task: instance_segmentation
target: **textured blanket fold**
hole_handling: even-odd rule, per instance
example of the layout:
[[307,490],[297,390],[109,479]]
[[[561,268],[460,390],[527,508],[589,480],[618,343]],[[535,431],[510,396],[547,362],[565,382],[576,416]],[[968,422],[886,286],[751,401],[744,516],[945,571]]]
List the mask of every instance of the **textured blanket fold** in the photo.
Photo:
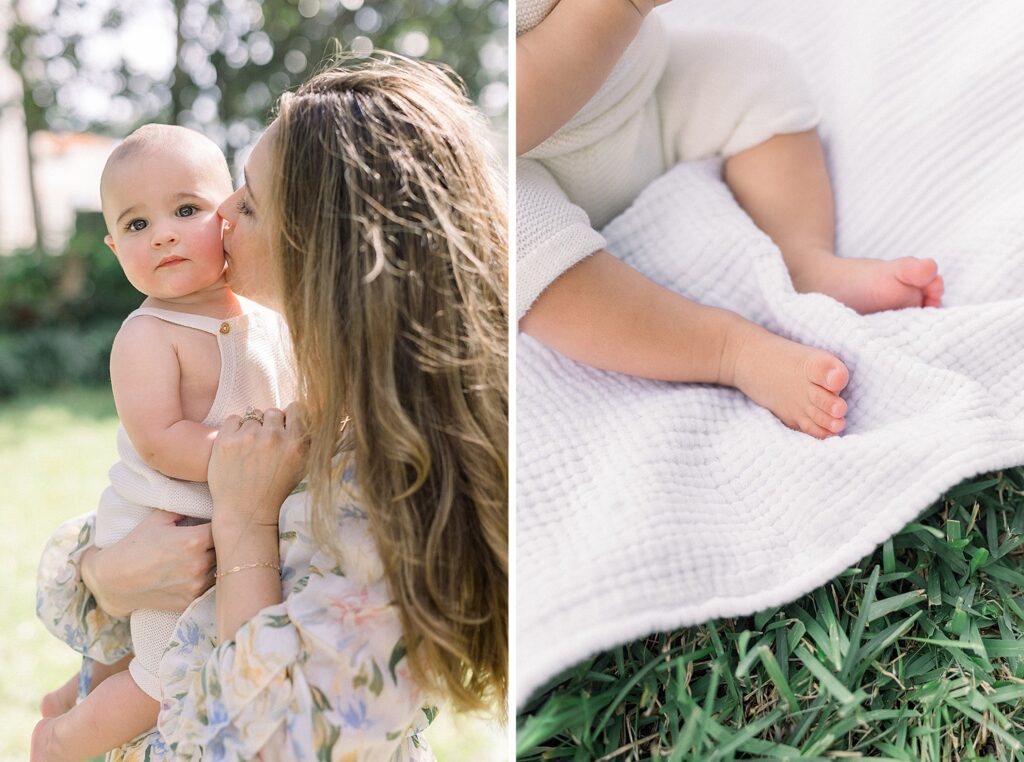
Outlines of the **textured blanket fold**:
[[647,188],[630,209],[602,230],[612,252],[656,281],[703,303],[730,309],[788,338],[830,350],[849,366],[847,429],[841,436],[819,441],[790,429],[732,388],[649,381],[583,367],[520,334],[517,351],[517,703],[558,672],[598,650],[659,630],[749,613],[794,599],[825,583],[897,532],[951,486],[979,472],[1024,463],[1024,72],[1024,6],[1004,3],[911,3],[897,14],[881,2],[822,7],[810,0],[761,8],[735,0],[695,0],[670,16],[670,23],[732,25],[771,33],[800,55],[822,102],[823,132],[836,191],[839,253],[848,256],[934,256],[947,285],[943,307],[860,315],[824,295],[794,293],[779,251],[736,205],[714,161],[680,165]]

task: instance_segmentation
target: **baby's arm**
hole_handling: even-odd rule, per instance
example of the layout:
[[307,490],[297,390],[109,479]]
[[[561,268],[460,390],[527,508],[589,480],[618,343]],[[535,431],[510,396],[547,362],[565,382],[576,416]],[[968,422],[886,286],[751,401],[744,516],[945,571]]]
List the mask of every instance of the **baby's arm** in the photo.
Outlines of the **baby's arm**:
[[542,142],[570,119],[598,90],[638,31],[645,15],[655,6],[668,0],[561,0],[537,26],[517,38],[517,155],[521,155]]
[[128,437],[146,464],[169,477],[192,481],[207,482],[208,464],[218,430],[183,418],[180,387],[181,373],[177,353],[163,324],[156,318],[140,317],[126,322],[115,338],[111,358],[111,382],[117,410]]

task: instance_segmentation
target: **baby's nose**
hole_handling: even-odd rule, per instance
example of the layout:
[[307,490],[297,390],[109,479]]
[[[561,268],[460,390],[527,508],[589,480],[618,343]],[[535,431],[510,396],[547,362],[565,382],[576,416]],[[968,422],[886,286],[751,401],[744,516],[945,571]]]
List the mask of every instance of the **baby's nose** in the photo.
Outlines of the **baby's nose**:
[[172,230],[164,230],[156,233],[151,241],[154,248],[159,248],[165,246],[176,244],[179,239],[177,233]]

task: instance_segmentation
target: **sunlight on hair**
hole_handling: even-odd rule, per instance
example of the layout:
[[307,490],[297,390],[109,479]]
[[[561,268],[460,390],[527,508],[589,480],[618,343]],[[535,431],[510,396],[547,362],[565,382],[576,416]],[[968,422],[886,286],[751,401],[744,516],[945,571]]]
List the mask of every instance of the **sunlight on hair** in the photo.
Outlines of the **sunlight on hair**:
[[[310,424],[310,488],[315,536],[325,548],[333,548],[330,491],[346,468],[354,469],[356,501],[367,510],[405,633],[410,668],[423,683],[450,697],[456,709],[505,708],[508,676],[508,565],[507,214],[500,165],[486,136],[486,122],[450,69],[390,53],[366,58],[344,56],[280,102],[274,129],[274,175],[281,178],[272,216],[279,229],[280,275]],[[342,436],[336,422],[352,416]]]

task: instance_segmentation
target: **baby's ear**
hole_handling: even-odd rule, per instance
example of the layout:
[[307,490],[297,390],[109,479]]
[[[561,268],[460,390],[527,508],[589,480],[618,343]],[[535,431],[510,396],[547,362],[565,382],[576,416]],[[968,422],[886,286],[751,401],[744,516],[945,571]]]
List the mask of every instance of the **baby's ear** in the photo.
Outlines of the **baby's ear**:
[[113,241],[112,235],[107,234],[104,238],[104,242],[111,250],[116,256],[117,253],[116,246]]

